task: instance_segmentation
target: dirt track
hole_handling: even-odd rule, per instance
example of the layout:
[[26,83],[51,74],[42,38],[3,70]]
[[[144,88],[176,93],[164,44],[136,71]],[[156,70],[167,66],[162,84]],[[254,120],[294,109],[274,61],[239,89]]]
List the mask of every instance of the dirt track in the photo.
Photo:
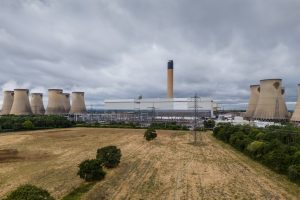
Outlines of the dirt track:
[[98,183],[84,198],[89,200],[94,199],[297,199],[300,195],[300,188],[286,180],[284,176],[278,175],[258,164],[215,139],[208,133],[203,134],[202,144],[197,146],[190,144],[192,136],[186,132],[164,131],[159,131],[157,140],[147,143],[143,138],[143,130],[107,129],[89,129],[80,128],[76,129],[41,131],[12,134],[0,135],[0,158],[0,198],[20,184],[31,183],[48,189],[55,198],[59,199],[83,182],[76,175],[78,165],[82,160],[94,157],[97,148],[108,145],[116,145],[121,148],[123,156],[120,165],[117,169],[109,170],[107,176],[104,181]]

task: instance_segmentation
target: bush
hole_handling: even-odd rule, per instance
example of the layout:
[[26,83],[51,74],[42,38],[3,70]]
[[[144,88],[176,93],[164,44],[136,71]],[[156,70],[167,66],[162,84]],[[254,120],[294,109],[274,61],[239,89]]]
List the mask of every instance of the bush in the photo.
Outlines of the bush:
[[157,136],[157,134],[155,130],[153,129],[147,129],[145,132],[144,136],[147,141],[149,141],[155,139]]
[[290,180],[295,181],[300,181],[300,165],[291,165],[288,169],[288,176]]
[[255,141],[251,143],[247,146],[247,151],[249,152],[252,157],[260,157],[262,156],[264,152],[263,153],[264,147],[267,145],[264,142],[260,141]]
[[105,167],[109,168],[113,168],[118,166],[120,162],[121,156],[121,150],[119,149],[115,146],[108,146],[97,150],[97,157],[96,155],[97,160],[99,160]]
[[53,196],[52,198],[48,191],[45,190],[32,185],[26,184],[28,185],[23,185],[19,187],[14,191],[9,194],[5,200],[54,200]]
[[34,129],[34,125],[30,120],[26,120],[26,121],[22,123],[22,127],[27,130],[31,130]]
[[215,126],[215,121],[211,119],[207,120],[205,120],[204,123],[204,128],[209,129],[213,129]]
[[86,160],[80,163],[79,168],[79,170],[77,174],[78,175],[83,179],[87,181],[93,181],[100,180],[104,179],[104,178],[106,174],[103,170],[100,161],[95,159],[91,159],[93,160]]

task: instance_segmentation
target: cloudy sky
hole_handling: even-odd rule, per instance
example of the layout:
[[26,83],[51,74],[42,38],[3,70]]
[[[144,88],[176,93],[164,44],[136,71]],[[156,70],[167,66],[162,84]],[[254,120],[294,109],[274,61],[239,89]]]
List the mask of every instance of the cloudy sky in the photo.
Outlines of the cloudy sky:
[[249,85],[258,83],[261,78],[283,78],[288,103],[297,100],[297,85],[300,81],[300,0],[148,0],[8,0],[0,0],[0,87],[4,90],[17,88],[28,88],[33,92],[47,92],[47,88],[62,88],[68,92],[76,90],[86,91],[87,105],[101,106],[104,99],[117,98],[134,98],[141,94],[145,97],[166,97],[166,66],[169,59],[174,59],[175,75],[175,97],[190,97],[196,92],[201,96],[211,97],[223,103],[247,103]]

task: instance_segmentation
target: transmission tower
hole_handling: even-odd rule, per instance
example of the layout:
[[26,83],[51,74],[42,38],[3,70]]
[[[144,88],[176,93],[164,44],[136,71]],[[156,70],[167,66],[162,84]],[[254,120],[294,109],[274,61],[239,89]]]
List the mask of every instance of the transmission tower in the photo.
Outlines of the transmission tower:
[[199,98],[197,94],[198,93],[196,93],[193,98],[194,104],[194,108],[193,106],[194,112],[194,118],[193,127],[194,131],[193,129],[194,133],[194,142],[195,144],[198,143],[197,135],[198,119],[199,115],[198,104]]

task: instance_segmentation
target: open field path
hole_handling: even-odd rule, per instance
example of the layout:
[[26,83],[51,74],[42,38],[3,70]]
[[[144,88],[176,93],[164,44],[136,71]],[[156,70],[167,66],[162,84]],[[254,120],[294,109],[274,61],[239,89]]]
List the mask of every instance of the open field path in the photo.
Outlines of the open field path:
[[85,159],[95,158],[97,148],[109,145],[115,145],[122,149],[122,159],[119,167],[108,171],[105,179],[94,186],[83,198],[87,200],[112,199],[177,199],[281,199],[300,199],[300,187],[288,181],[286,177],[277,174],[252,160],[212,137],[211,133],[202,133],[202,142],[198,145],[191,145],[193,137],[189,132],[177,131],[158,131],[158,138],[150,142],[145,141],[143,137],[144,130],[116,129],[76,128],[60,129],[2,134],[0,136],[0,199],[21,184],[30,183],[47,189],[56,199],[60,199],[83,182],[76,174],[78,164]]

